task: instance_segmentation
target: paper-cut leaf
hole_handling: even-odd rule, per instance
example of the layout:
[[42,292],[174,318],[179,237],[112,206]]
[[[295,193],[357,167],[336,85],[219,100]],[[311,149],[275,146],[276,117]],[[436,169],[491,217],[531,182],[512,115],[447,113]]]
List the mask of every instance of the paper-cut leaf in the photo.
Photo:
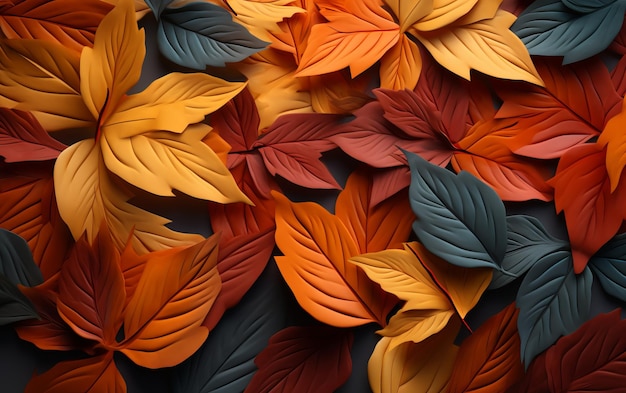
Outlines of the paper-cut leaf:
[[454,365],[458,349],[453,343],[455,337],[458,332],[459,324],[451,322],[443,331],[418,343],[408,342],[392,349],[390,345],[391,339],[383,337],[376,346],[368,363],[368,377],[373,393],[434,393],[446,391]]
[[76,243],[69,258],[62,268],[59,280],[59,295],[57,301],[57,306],[59,314],[73,329],[80,336],[109,345],[115,343],[116,336],[121,326],[126,295],[124,288],[124,279],[120,265],[120,255],[105,228],[102,228],[91,247],[84,237]]
[[222,67],[228,62],[237,62],[265,48],[267,44],[252,35],[241,25],[233,21],[230,13],[215,4],[199,2],[192,2],[181,7],[165,9],[160,16],[157,40],[161,53],[170,60],[178,64],[191,68],[201,70],[208,65]]
[[497,114],[497,118],[507,118],[516,121],[510,128],[514,135],[509,144],[514,153],[536,158],[548,159],[561,157],[565,151],[574,146],[585,142],[600,133],[608,120],[620,111],[622,99],[611,82],[607,68],[603,62],[598,59],[593,59],[563,67],[553,58],[535,60],[538,71],[545,83],[545,88],[523,85],[496,85],[496,91],[503,103]]
[[66,128],[75,128],[88,126],[93,122],[93,118],[83,101],[81,94],[79,66],[79,54],[56,44],[34,40],[17,40],[0,40],[0,43],[0,96],[0,102],[3,106],[27,111],[31,111],[46,131],[53,131]]
[[207,337],[208,329],[201,325],[221,288],[221,283],[217,269],[217,236],[213,236],[193,246],[171,249],[153,253],[147,262],[136,290],[125,311],[124,320],[124,340],[120,345],[121,351],[137,364],[145,367],[156,368],[173,366],[185,360],[199,348]]
[[438,62],[451,71],[468,80],[470,79],[470,70],[473,69],[498,78],[527,81],[540,86],[544,84],[537,72],[523,43],[509,29],[516,17],[505,11],[499,10],[493,18],[478,21],[465,25],[454,25],[448,26],[439,31],[430,32],[412,28],[409,32],[417,37]]
[[503,273],[494,269],[494,275],[489,288],[494,289],[502,287],[510,283],[528,271],[535,263],[548,255],[557,251],[563,251],[568,249],[568,243],[562,240],[557,239],[550,235],[543,226],[541,222],[535,217],[523,215],[516,215],[512,216],[507,216],[507,247],[504,259],[501,266]]
[[409,168],[405,166],[395,167],[372,172],[372,204],[376,205],[386,200],[392,196],[408,188],[410,184],[410,172]]
[[580,273],[586,265],[590,257],[617,233],[626,214],[626,210],[622,202],[626,196],[626,184],[621,184],[612,193],[608,174],[605,164],[606,151],[596,144],[591,143],[575,147],[566,152],[559,162],[555,177],[549,182],[555,187],[555,200],[557,213],[563,211],[571,246],[575,273]]
[[430,252],[455,265],[466,267],[485,267],[498,268],[502,261],[506,250],[506,222],[503,202],[492,189],[468,173],[464,171],[457,175],[443,168],[433,165],[416,155],[406,152],[411,169],[412,179],[409,194],[411,206],[418,219],[413,224],[414,230],[421,242]]
[[202,239],[199,235],[180,233],[171,230],[165,226],[168,220],[141,209],[127,202],[131,195],[115,184],[111,174],[106,170],[100,151],[92,138],[74,144],[62,152],[56,162],[55,169],[55,186],[60,215],[68,225],[75,239],[80,238],[85,231],[90,242],[96,237],[102,222],[106,222],[119,249],[123,249],[132,230],[132,244],[138,252],[152,251],[177,246],[192,244]]
[[16,234],[4,229],[0,229],[0,275],[4,276],[7,280],[15,285],[19,284],[30,287],[38,285],[44,281],[41,273],[34,261],[28,245],[25,240]]
[[60,269],[73,240],[71,234],[59,215],[54,194],[52,175],[52,161],[38,164],[31,163],[7,165],[0,167],[0,197],[4,203],[0,204],[0,227],[7,229],[17,234],[26,240],[33,254],[33,258],[40,269],[43,277],[47,279],[55,275]]
[[[412,25],[433,12],[435,7],[432,1],[408,1],[410,2],[399,0],[384,0],[386,5],[390,8],[398,19],[401,32],[403,33]],[[468,1],[469,7],[473,6],[472,1]]]
[[591,287],[593,279],[590,269],[586,268],[579,274],[574,273],[571,254],[567,251],[557,251],[547,255],[531,267],[521,284],[516,301],[517,306],[520,310],[518,321],[518,328],[521,341],[521,357],[526,367],[540,353],[556,342],[560,336],[572,333],[588,318],[591,306]]
[[174,393],[196,392],[201,393],[228,393],[234,391],[243,392],[257,370],[254,359],[259,353],[267,347],[270,337],[284,327],[287,307],[280,287],[275,285],[274,279],[279,278],[278,273],[275,268],[270,271],[275,275],[264,274],[235,308],[227,312],[216,327],[212,329],[207,340],[197,352],[177,369],[174,380]]
[[626,301],[626,259],[624,251],[626,250],[626,234],[619,234],[608,242],[590,259],[589,266],[605,292],[622,301]]
[[31,113],[22,111],[0,108],[0,156],[4,157],[4,162],[35,161],[55,159],[65,146],[48,135]]
[[18,0],[3,3],[0,7],[0,28],[5,37],[12,39],[20,38],[31,39],[42,39],[57,43],[67,48],[80,53],[84,46],[92,46],[96,29],[104,17],[112,8],[109,4],[99,1],[54,0],[54,2],[43,0]]
[[244,25],[254,36],[266,41],[273,41],[274,34],[279,32],[284,22],[288,22],[305,11],[302,7],[305,7],[301,1],[285,0],[228,0],[228,7],[235,13],[234,20]]
[[[619,31],[623,23],[626,4],[620,1],[599,2],[598,7],[586,8],[585,12],[568,7],[565,1],[557,0],[539,0],[534,2],[520,14],[517,20],[510,29],[522,39],[531,55],[558,56],[563,56],[563,64],[576,62],[590,57],[607,48]],[[592,4],[595,2],[586,2],[585,4]]]
[[380,69],[380,76],[381,80],[380,87],[397,90],[408,89],[413,89],[417,84],[422,68],[420,52],[418,46],[406,35],[402,35],[397,43],[381,58]]
[[267,347],[256,357],[255,362],[259,368],[244,393],[266,392],[277,393],[297,392],[308,393],[332,393],[347,380],[352,370],[352,363],[350,354],[353,338],[352,331],[325,326],[314,326],[312,327],[289,327],[277,333],[271,338]]
[[385,337],[392,338],[389,344],[390,350],[409,341],[418,343],[428,338],[441,331],[448,323],[450,319],[455,315],[453,309],[441,310],[404,310],[402,309],[390,318],[388,325],[377,333]]
[[156,19],[158,20],[163,12],[174,0],[145,0],[146,5],[148,6],[153,13]]
[[28,298],[19,291],[16,283],[9,281],[4,275],[0,274],[0,326],[1,326],[24,320],[37,319],[39,316],[35,307]]
[[367,0],[359,2],[340,2],[329,0],[317,1],[321,13],[329,22],[318,24],[312,27],[311,32],[306,49],[299,64],[297,76],[306,76],[322,74],[336,71],[349,66],[353,78],[368,69],[396,44],[400,35],[400,28],[393,20],[390,14],[381,7],[383,0]]
[[504,392],[512,385],[523,376],[524,370],[520,360],[519,348],[520,340],[517,331],[517,319],[518,311],[513,303],[502,311],[489,319],[476,330],[471,336],[464,340],[460,347],[450,379],[448,393],[475,391],[481,391]]
[[[305,11],[298,13],[279,23],[280,31],[272,33],[271,42],[271,46],[276,49],[287,52],[292,53],[296,65],[299,63],[306,48],[312,27],[317,24],[325,21],[321,15],[315,0],[298,0],[292,3]],[[237,0],[238,2],[244,0]]]
[[606,168],[610,181],[610,191],[613,192],[620,186],[622,173],[626,162],[623,156],[626,151],[626,139],[620,131],[626,119],[626,111],[624,111],[624,103],[623,103],[621,112],[608,121],[598,140],[598,144],[606,147]]
[[319,205],[311,202],[293,203],[279,193],[273,192],[276,203],[276,243],[284,255],[276,257],[276,261],[283,276],[301,306],[314,317],[323,322],[334,326],[343,327],[357,326],[372,322],[385,326],[387,315],[395,303],[393,297],[386,294],[355,265],[348,263],[348,259],[361,253],[359,247],[342,221]]
[[126,393],[126,384],[122,376],[115,365],[112,352],[106,354],[79,360],[65,361],[59,363],[46,372],[33,378],[26,387],[25,393],[60,393],[72,391],[79,391],[89,393],[103,392],[118,393]]
[[[482,2],[475,0],[464,1],[462,0],[434,0],[432,3],[432,10],[426,15],[412,25],[418,30],[423,31],[429,31],[443,28],[452,24],[455,22],[462,23],[466,18],[470,16],[472,11],[476,10]],[[486,19],[486,15],[482,15],[478,20]],[[494,17],[493,14],[489,16]]]
[[548,380],[546,372],[546,354],[545,352],[536,357],[526,371],[524,379],[511,387],[507,392],[510,393],[542,393],[549,392]]
[[[576,332],[561,339],[546,352],[546,365],[547,379],[551,391],[581,391],[600,392],[619,391],[626,381],[626,377],[621,371],[626,361],[626,343],[622,333],[626,323],[620,317],[620,309],[606,314],[601,314],[581,326]],[[583,356],[588,351],[593,351],[594,357]]]

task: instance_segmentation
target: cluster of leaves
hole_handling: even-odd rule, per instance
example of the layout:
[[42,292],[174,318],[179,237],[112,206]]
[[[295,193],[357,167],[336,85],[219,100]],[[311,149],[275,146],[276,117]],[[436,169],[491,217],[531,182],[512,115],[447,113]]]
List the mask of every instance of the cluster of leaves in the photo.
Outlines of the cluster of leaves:
[[[623,364],[626,351],[619,310],[604,315],[592,308],[592,282],[617,301],[626,303],[625,164],[626,29],[622,29],[625,1],[543,0],[529,1],[451,0],[87,0],[0,0],[0,324],[13,324],[20,338],[43,350],[82,351],[84,355],[38,372],[26,386],[26,392],[127,391],[126,382],[117,367],[121,356],[146,369],[172,367],[171,389],[178,392],[334,392],[351,377],[355,327],[380,326],[366,372],[374,393],[418,392],[620,390],[624,384]],[[175,217],[189,204],[210,221],[182,232],[155,211],[165,204]],[[532,204],[562,215],[564,240],[553,236],[535,216],[509,212]],[[486,306],[485,293],[505,288],[516,295],[482,324],[472,319],[472,310]],[[146,59],[144,26],[154,26],[161,62],[174,71],[156,78]],[[341,150],[341,163],[328,166],[323,154]],[[287,314],[297,308],[304,311],[301,319]],[[290,293],[287,299],[277,282],[284,282]]]

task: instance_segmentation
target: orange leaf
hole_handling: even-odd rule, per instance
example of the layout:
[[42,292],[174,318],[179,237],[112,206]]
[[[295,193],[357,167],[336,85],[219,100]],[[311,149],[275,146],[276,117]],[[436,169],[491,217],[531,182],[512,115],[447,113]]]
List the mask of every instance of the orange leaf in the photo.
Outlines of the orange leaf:
[[380,87],[397,90],[408,89],[414,89],[418,81],[422,67],[420,51],[417,45],[406,35],[402,35],[397,43],[381,58],[380,67]]
[[298,68],[297,76],[306,76],[322,74],[336,71],[349,66],[352,77],[357,76],[378,61],[398,40],[400,36],[400,29],[389,14],[381,7],[383,1],[377,0],[351,1],[324,0],[318,2],[322,14],[329,22],[316,25],[312,27],[308,43]]
[[373,204],[372,195],[373,179],[364,171],[357,170],[350,175],[343,190],[337,198],[335,214],[344,224],[359,248],[359,253],[363,253],[380,251],[390,248],[402,248],[402,243],[408,239],[411,231],[411,226],[414,219],[408,200],[408,194],[398,194],[377,205]]
[[620,183],[623,170],[626,163],[626,138],[623,131],[626,123],[626,101],[623,101],[622,111],[618,114],[610,119],[608,121],[598,140],[599,145],[606,147],[606,166],[610,180],[611,192],[615,191]]
[[213,236],[193,246],[176,248],[152,253],[149,257],[136,290],[126,309],[124,320],[125,339],[119,346],[120,350],[138,365],[151,368],[169,367],[180,363],[196,351],[205,340],[209,330],[201,325],[221,288],[221,284],[216,265],[218,236]]
[[271,47],[282,51],[289,52],[293,54],[296,65],[299,63],[306,48],[308,39],[313,26],[324,21],[317,7],[315,0],[298,0],[292,3],[298,7],[305,10],[305,12],[298,13],[278,24],[281,28],[281,32],[274,32],[272,36],[272,42]]
[[88,1],[66,0],[16,0],[0,6],[0,27],[7,38],[14,39],[19,38],[48,40],[59,44],[69,49],[79,52],[86,46],[92,46],[96,29],[104,17],[112,8],[109,4],[96,0]]
[[560,158],[555,177],[549,181],[555,190],[555,202],[557,213],[563,211],[570,241],[575,273],[582,273],[590,257],[617,233],[623,221],[626,217],[626,207],[623,202],[626,197],[626,182],[620,181],[616,190],[612,192],[605,163],[607,152],[597,144],[593,143],[573,147]]
[[85,338],[101,342],[105,345],[111,345],[115,343],[115,338],[122,324],[122,313],[125,303],[124,279],[120,266],[120,255],[106,228],[103,224],[99,233],[91,247],[84,236],[76,244],[68,260],[64,265],[59,280],[59,296],[57,302],[58,313],[76,333]]
[[385,296],[377,285],[369,280],[363,271],[348,262],[349,258],[359,254],[359,247],[342,221],[319,205],[311,202],[293,203],[279,193],[273,192],[276,203],[276,243],[284,255],[275,258],[279,269],[301,306],[318,320],[337,327],[349,327],[375,322],[385,326],[387,315],[395,303],[390,296]]
[[43,374],[36,376],[30,381],[25,390],[25,393],[61,393],[74,392],[97,393],[101,392],[116,393],[126,393],[126,385],[122,376],[119,372],[113,361],[113,353],[110,352],[103,355],[74,361],[65,361],[57,364],[51,369]]
[[[390,8],[399,21],[400,29],[403,33],[412,25],[427,15],[432,14],[434,10],[433,7],[433,0],[384,0],[386,5]],[[471,4],[472,1],[466,1]]]
[[463,342],[459,350],[451,377],[448,393],[477,392],[504,392],[524,375],[524,370],[520,358],[520,339],[517,330],[517,317],[519,312],[513,303],[501,312],[492,317]]

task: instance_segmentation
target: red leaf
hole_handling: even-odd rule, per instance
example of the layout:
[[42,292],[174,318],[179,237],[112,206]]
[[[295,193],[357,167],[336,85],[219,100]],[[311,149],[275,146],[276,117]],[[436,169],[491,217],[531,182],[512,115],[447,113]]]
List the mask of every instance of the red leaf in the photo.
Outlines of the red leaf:
[[537,59],[536,66],[546,86],[542,88],[525,84],[510,84],[500,85],[497,89],[497,93],[503,100],[503,104],[497,114],[498,118],[508,118],[516,120],[515,130],[518,135],[511,142],[510,146],[515,153],[531,157],[547,159],[559,157],[569,148],[586,141],[600,133],[608,119],[621,110],[621,99],[615,90],[606,66],[599,59],[593,59],[563,67],[558,59],[542,60]]
[[326,167],[319,160],[321,154],[335,147],[329,138],[336,133],[337,124],[340,117],[336,115],[314,114],[290,114],[280,117],[254,145],[259,151],[269,172],[273,175],[278,175],[295,184],[308,188],[339,189],[340,187]]
[[548,384],[548,379],[546,371],[546,353],[544,352],[533,360],[529,367],[523,380],[517,383],[510,388],[506,393],[545,393],[550,391]]
[[30,381],[25,390],[25,393],[61,393],[74,392],[97,393],[103,392],[114,393],[126,393],[126,385],[124,380],[113,361],[113,353],[110,352],[103,355],[74,361],[66,361],[59,363],[51,369],[43,374],[36,376]]
[[491,318],[462,343],[457,356],[454,369],[450,378],[449,393],[477,391],[484,392],[503,392],[516,382],[523,376],[524,370],[520,358],[520,341],[517,329],[517,319],[518,311],[514,304],[512,304]]
[[42,272],[43,278],[47,279],[58,273],[73,243],[73,239],[67,227],[60,217],[54,194],[52,174],[53,162],[0,165],[0,201],[0,226],[17,234],[25,239],[33,253],[34,259]]
[[68,260],[64,265],[59,280],[59,294],[57,302],[57,307],[59,314],[74,330],[77,334],[85,338],[100,342],[106,345],[114,345],[116,336],[122,324],[122,312],[125,305],[126,294],[124,288],[124,279],[120,266],[120,255],[106,228],[103,224],[93,244],[90,246],[85,236],[77,242]]
[[281,392],[288,393],[296,392],[301,393],[332,393],[346,381],[350,375],[352,368],[350,352],[353,340],[351,331],[324,326],[312,327],[289,327],[277,333],[271,338],[267,347],[256,357],[255,362],[259,369],[255,374],[244,393],[277,393]]
[[623,370],[626,362],[626,340],[624,334],[626,323],[620,316],[621,310],[617,309],[607,314],[600,314],[580,327],[576,332],[560,339],[555,345],[546,351],[546,368],[548,383],[552,392],[574,392],[579,391],[594,392],[621,392],[626,384],[626,375]]
[[211,115],[211,123],[219,133],[219,134],[232,148],[231,153],[242,153],[251,150],[254,143],[258,138],[260,119],[254,99],[248,88],[246,88],[225,105]]
[[626,197],[626,186],[624,181],[620,181],[616,190],[612,194],[608,174],[605,166],[606,150],[594,143],[579,146],[570,150],[560,159],[555,177],[548,182],[555,188],[555,201],[557,213],[563,211],[565,215],[565,219],[571,246],[575,272],[579,273],[583,271],[590,257],[617,233],[623,220],[626,216],[626,206],[623,202]]
[[37,161],[55,159],[66,146],[49,136],[32,114],[23,111],[3,108],[0,108],[0,156],[4,157],[6,162],[33,161]]
[[622,57],[614,68],[611,74],[611,78],[618,94],[623,97],[626,93],[626,56],[622,56]]
[[386,200],[397,193],[409,187],[411,180],[409,166],[400,166],[402,167],[397,167],[379,170],[374,172],[372,176],[372,191],[371,196],[373,205],[376,205]]

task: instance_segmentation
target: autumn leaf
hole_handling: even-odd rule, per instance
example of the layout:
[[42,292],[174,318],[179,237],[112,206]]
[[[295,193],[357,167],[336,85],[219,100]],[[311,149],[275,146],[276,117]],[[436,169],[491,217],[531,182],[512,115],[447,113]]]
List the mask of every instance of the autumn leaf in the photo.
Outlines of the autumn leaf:
[[598,144],[606,148],[606,167],[610,180],[611,192],[615,192],[621,182],[621,176],[626,162],[623,157],[624,151],[626,151],[624,138],[621,132],[622,126],[625,116],[624,105],[620,113],[608,120],[605,128],[598,139]]
[[106,14],[112,9],[111,5],[97,0],[93,1],[57,0],[52,1],[40,0],[18,0],[4,3],[0,8],[0,27],[5,37],[12,39],[22,38],[29,39],[44,39],[59,44],[78,53],[86,46],[92,47],[96,29]]
[[147,261],[136,289],[125,310],[124,317],[124,340],[117,344],[117,348],[137,364],[144,367],[157,368],[173,366],[181,362],[190,356],[202,345],[208,334],[208,329],[201,325],[221,288],[221,281],[216,267],[218,236],[213,236],[193,246],[176,248],[152,253]]
[[448,393],[474,391],[494,391],[504,392],[512,385],[522,378],[524,371],[520,360],[519,347],[520,343],[517,331],[517,318],[518,312],[513,303],[492,317],[483,324],[469,337],[464,340],[460,347],[450,379]]
[[555,205],[557,213],[564,212],[566,225],[572,251],[574,269],[577,274],[581,273],[592,256],[617,233],[623,221],[626,217],[626,211],[622,202],[626,195],[626,188],[621,180],[616,190],[612,190],[610,183],[610,176],[605,165],[607,158],[607,151],[594,142],[570,148],[560,159],[555,176],[549,181],[555,190]]
[[[352,370],[350,351],[353,339],[351,331],[327,326],[314,326],[310,327],[289,327],[275,334],[270,340],[267,347],[254,359],[259,369],[254,375],[245,391],[246,393],[265,392],[285,393],[296,391],[305,393],[322,392],[332,393],[348,379]],[[324,378],[320,379],[323,374]]]
[[4,161],[9,163],[23,161],[37,161],[55,159],[66,146],[49,136],[37,121],[32,114],[23,111],[0,108],[0,156],[4,157]]
[[380,87],[383,88],[400,90],[405,88],[409,89],[413,89],[416,85],[420,76],[422,66],[420,53],[417,44],[410,39],[407,35],[401,35],[398,42],[387,52],[383,56],[380,61],[380,76],[381,78]]
[[299,15],[305,11],[302,6],[291,0],[254,0],[250,1],[242,0],[228,0],[228,6],[231,7],[235,14],[234,19],[243,25],[254,35],[260,39],[266,41],[271,41],[273,35],[279,32],[283,21],[287,21]]
[[306,48],[309,37],[313,26],[324,21],[324,19],[319,12],[317,4],[315,0],[296,0],[293,4],[305,12],[296,13],[289,18],[278,23],[280,30],[272,33],[271,42],[271,47],[286,52],[292,53],[296,66],[299,64]]

